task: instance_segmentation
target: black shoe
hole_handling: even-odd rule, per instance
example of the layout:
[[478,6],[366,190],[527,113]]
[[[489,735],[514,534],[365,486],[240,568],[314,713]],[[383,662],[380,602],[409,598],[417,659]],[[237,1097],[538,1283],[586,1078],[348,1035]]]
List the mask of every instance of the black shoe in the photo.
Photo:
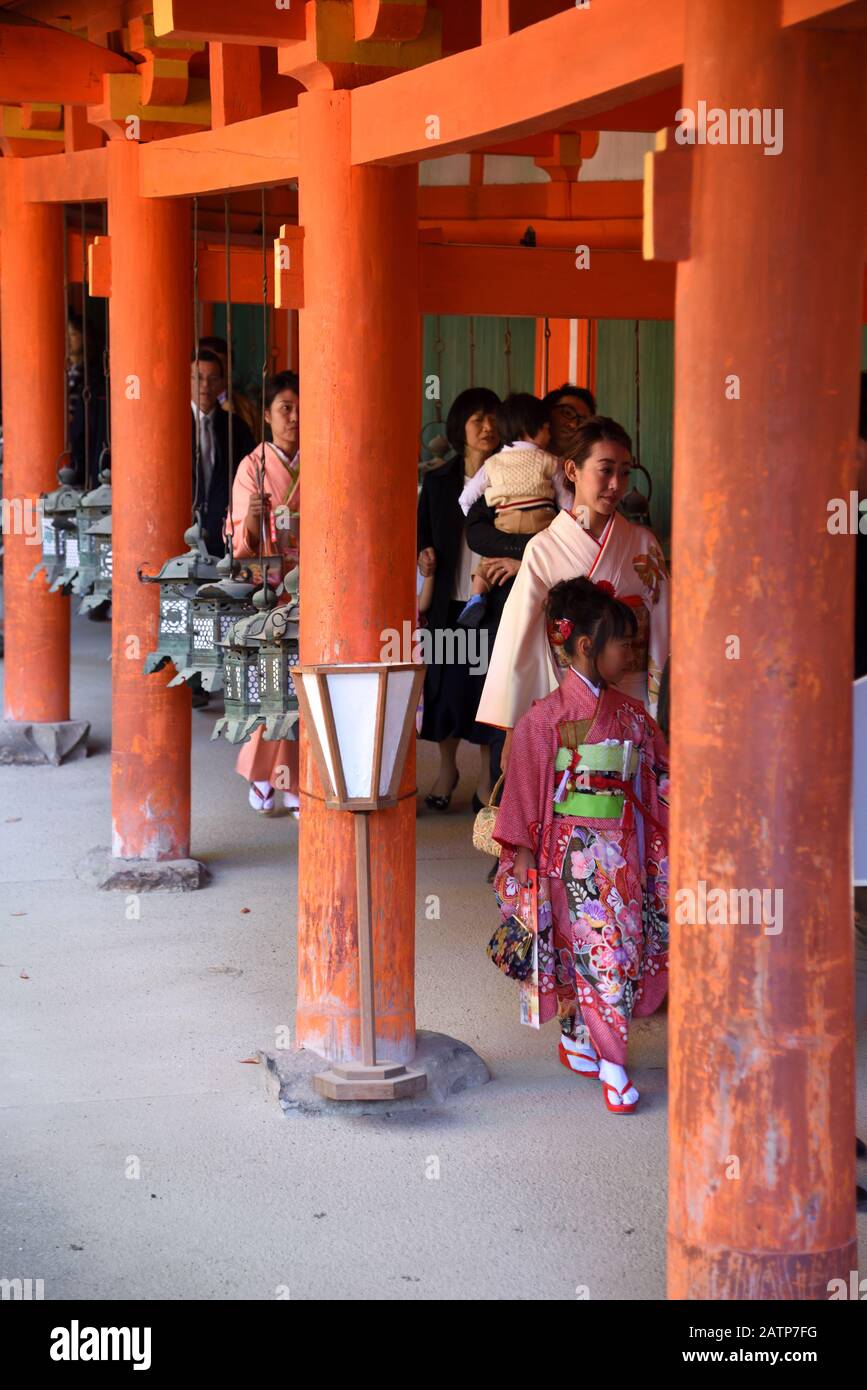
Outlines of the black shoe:
[[856,1184],[856,1212],[863,1212],[867,1211],[867,1190]]
[[440,812],[444,812],[448,810],[450,805],[452,795],[458,784],[460,774],[456,772],[451,791],[446,795],[440,795],[428,794],[425,798],[425,804],[430,808]]
[[487,597],[481,595],[469,600],[456,619],[456,625],[469,629],[478,628],[484,623],[487,609]]

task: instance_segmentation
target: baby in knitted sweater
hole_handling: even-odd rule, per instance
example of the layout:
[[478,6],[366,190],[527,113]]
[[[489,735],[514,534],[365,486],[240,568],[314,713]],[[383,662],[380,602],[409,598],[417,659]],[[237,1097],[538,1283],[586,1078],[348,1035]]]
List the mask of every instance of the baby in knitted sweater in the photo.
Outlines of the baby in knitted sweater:
[[[541,400],[528,393],[515,393],[506,398],[497,411],[497,424],[502,443],[499,451],[486,461],[461,492],[459,503],[465,516],[481,495],[496,514],[494,524],[498,530],[513,534],[533,535],[546,528],[560,509],[570,509],[574,502],[574,495],[566,480],[561,460],[546,451],[550,430]],[[473,576],[473,594],[457,620],[464,627],[478,626],[484,618],[486,606],[485,596],[490,589],[482,561]]]

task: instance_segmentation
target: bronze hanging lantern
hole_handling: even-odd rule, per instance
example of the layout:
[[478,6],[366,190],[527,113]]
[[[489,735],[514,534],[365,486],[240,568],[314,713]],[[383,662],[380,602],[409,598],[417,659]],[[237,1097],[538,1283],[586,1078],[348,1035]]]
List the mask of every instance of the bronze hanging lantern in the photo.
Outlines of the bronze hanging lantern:
[[644,494],[635,486],[625,495],[620,504],[621,510],[629,521],[651,528],[650,504],[652,493],[652,479],[647,469],[639,463],[633,463],[633,469],[644,474],[648,484],[648,494]]
[[259,674],[259,709],[263,722],[263,740],[298,740],[298,699],[292,671],[299,663],[299,628],[300,612],[298,602],[295,600],[274,608],[268,613],[262,628],[258,652]]
[[232,744],[244,743],[256,728],[266,721],[260,709],[262,678],[259,657],[266,624],[276,597],[266,586],[256,591],[253,601],[256,611],[233,623],[221,645],[224,649],[224,696],[225,714],[215,725],[211,739],[223,736]]
[[92,539],[94,559],[95,578],[90,594],[84,597],[78,611],[83,613],[111,600],[112,574],[112,518],[110,512],[88,527],[88,535]]
[[[76,512],[83,495],[82,491],[63,481],[64,472],[72,477],[72,469],[63,469],[59,471],[60,486],[53,491],[41,495],[39,507],[41,530],[42,558],[28,578],[33,579],[40,572],[44,571],[50,592],[69,587],[77,572],[78,562]],[[75,541],[70,554],[68,550],[70,540]]]
[[190,598],[190,617],[192,628],[192,643],[189,659],[169,684],[200,681],[203,689],[209,692],[220,691],[223,687],[224,642],[234,623],[252,613],[251,599],[254,589],[254,583],[239,579],[223,578],[200,586]]
[[158,573],[152,576],[138,571],[139,582],[160,584],[159,624],[156,650],[145,656],[144,674],[157,673],[170,661],[178,671],[186,669],[194,660],[193,638],[194,634],[192,601],[198,588],[204,583],[218,579],[217,558],[208,554],[202,538],[200,524],[194,523],[183,535],[189,548],[186,553],[168,559]]
[[71,585],[72,592],[82,597],[91,593],[97,580],[97,539],[91,529],[94,523],[109,515],[111,510],[111,488],[108,471],[100,472],[100,486],[83,494],[76,510],[77,574]]

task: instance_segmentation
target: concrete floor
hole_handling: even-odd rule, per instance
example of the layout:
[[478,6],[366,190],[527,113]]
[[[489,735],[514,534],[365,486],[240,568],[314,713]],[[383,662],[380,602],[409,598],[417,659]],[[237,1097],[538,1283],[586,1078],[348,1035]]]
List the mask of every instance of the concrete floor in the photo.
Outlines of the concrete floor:
[[[265,1096],[261,1066],[242,1064],[258,1048],[274,1047],[277,1028],[293,1023],[297,825],[289,818],[261,820],[250,811],[227,744],[208,742],[216,713],[193,712],[193,852],[213,868],[214,883],[199,893],[143,895],[140,920],[127,920],[125,895],[99,893],[78,883],[74,865],[89,848],[109,842],[109,633],[106,626],[74,619],[72,716],[92,720],[91,757],[62,768],[0,768],[0,972],[4,1115],[0,1143],[0,1277],[42,1278],[47,1299],[453,1299],[574,1298],[583,1285],[593,1300],[664,1298],[666,1130],[666,1022],[660,1017],[634,1025],[630,1070],[643,1092],[642,1108],[625,1125],[605,1113],[598,1087],[570,1076],[557,1062],[555,1026],[534,1033],[518,1025],[514,988],[495,972],[483,950],[495,920],[484,859],[471,848],[472,750],[465,747],[455,813],[441,817],[420,808],[418,827],[418,1022],[469,1042],[484,1056],[496,1079],[433,1115],[377,1118],[286,1116]],[[867,1055],[861,1042],[860,1132],[867,1130]],[[426,789],[433,777],[432,749],[420,743],[419,786]],[[428,894],[441,898],[441,920],[425,919]]]

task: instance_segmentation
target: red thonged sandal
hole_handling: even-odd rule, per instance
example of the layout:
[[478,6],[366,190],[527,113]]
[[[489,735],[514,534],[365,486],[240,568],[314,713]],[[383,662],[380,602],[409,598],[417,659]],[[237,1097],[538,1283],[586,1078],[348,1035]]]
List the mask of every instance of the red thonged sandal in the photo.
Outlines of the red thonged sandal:
[[[560,1061],[575,1075],[597,1080],[599,1075],[598,1066],[598,1061],[583,1053],[572,1052],[566,1048],[561,1040],[558,1047]],[[573,1064],[580,1061],[586,1065],[580,1066]]]
[[[603,1097],[606,1107],[610,1113],[619,1114],[630,1114],[635,1111],[640,1095],[634,1102],[624,1104],[623,1097],[631,1088],[637,1089],[627,1076],[627,1082],[621,1092],[612,1084],[602,1081]],[[609,1092],[620,1098],[620,1104],[613,1104],[609,1098]]]

